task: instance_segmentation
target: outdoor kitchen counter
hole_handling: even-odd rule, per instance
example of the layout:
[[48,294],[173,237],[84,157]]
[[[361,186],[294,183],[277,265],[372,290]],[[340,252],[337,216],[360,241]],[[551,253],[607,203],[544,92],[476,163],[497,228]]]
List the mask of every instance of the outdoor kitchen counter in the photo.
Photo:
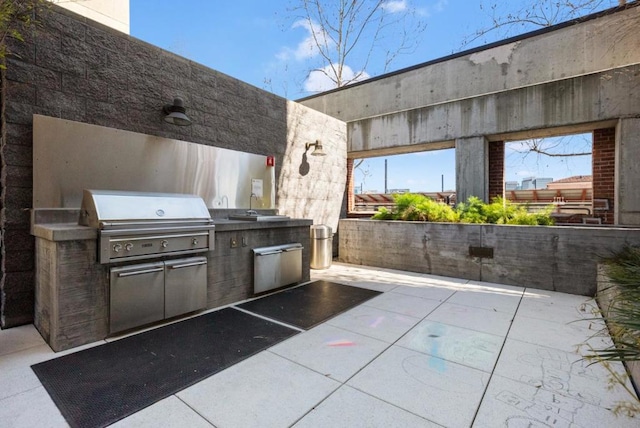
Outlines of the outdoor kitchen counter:
[[37,238],[42,238],[51,241],[65,241],[80,240],[97,239],[97,230],[94,228],[85,226],[81,226],[76,223],[47,223],[45,224],[36,224],[32,225],[31,234]]
[[[76,223],[44,223],[42,224],[33,224],[31,232],[33,236],[51,241],[65,241],[78,240],[97,239],[97,229],[79,225]],[[296,227],[313,225],[313,221],[309,219],[295,219],[272,221],[252,221],[221,219],[213,219],[217,232],[248,230],[263,229]]]
[[[107,338],[109,333],[109,266],[99,263],[97,259],[98,229],[79,225],[73,220],[77,219],[75,212],[55,212],[55,219],[37,214],[33,217],[31,233],[36,239],[36,275],[34,324],[43,337],[56,352]],[[314,221],[307,219],[294,219],[271,221],[253,221],[213,218],[215,226],[215,249],[207,253],[207,310],[247,299],[254,295],[253,249],[266,246],[296,243],[302,244],[302,282],[309,281],[310,245],[310,226]]]
[[246,230],[261,229],[278,228],[291,227],[310,226],[313,224],[313,220],[307,219],[295,219],[271,221],[256,221],[234,220],[212,218],[216,227],[216,232],[231,231]]

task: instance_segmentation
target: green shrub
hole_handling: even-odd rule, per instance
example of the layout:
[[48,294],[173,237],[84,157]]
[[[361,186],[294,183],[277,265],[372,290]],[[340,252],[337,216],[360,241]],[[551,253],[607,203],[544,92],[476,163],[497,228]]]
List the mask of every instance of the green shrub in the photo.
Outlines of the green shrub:
[[467,202],[459,203],[456,208],[459,215],[460,222],[465,223],[487,223],[487,217],[485,213],[485,203],[477,197],[472,196],[467,199]]
[[390,211],[385,207],[380,207],[377,213],[372,216],[372,219],[379,220],[392,220],[393,218],[393,213]]
[[622,376],[609,365],[610,361],[620,361],[625,362],[640,361],[640,247],[626,245],[623,249],[604,261],[607,266],[606,273],[613,284],[613,288],[606,288],[597,292],[610,297],[608,306],[603,314],[607,327],[602,331],[606,336],[610,336],[614,343],[610,347],[594,349],[589,345],[591,354],[586,356],[588,360],[602,364],[609,371],[611,385],[616,382],[629,392],[632,401],[624,402],[618,402],[613,409],[614,414],[626,413],[628,415],[635,415],[640,414],[640,400],[630,387],[626,376]]
[[444,203],[438,202],[420,194],[405,193],[394,195],[396,207],[392,210],[383,207],[371,218],[379,220],[392,220],[415,221],[479,223],[530,225],[554,225],[553,220],[550,215],[554,206],[551,206],[539,213],[528,213],[526,207],[514,204],[497,196],[490,204],[486,204],[477,197],[473,196],[468,198],[466,202],[458,204],[455,209]]

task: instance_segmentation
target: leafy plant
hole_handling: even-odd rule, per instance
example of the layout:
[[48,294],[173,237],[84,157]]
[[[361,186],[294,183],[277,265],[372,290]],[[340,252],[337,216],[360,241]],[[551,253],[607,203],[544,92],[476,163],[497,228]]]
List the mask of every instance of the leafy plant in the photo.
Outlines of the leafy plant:
[[466,203],[464,202],[457,205],[456,210],[459,213],[460,221],[464,223],[487,223],[487,217],[485,211],[485,203],[477,197],[472,196],[468,198]]
[[615,291],[610,289],[602,290],[612,296],[607,312],[606,319],[610,332],[615,343],[612,347],[594,351],[596,355],[605,360],[622,361],[640,361],[640,248],[628,245],[619,252],[605,261],[608,276],[615,287]]
[[527,225],[554,225],[553,220],[550,215],[553,208],[552,205],[540,213],[529,213],[524,206],[514,204],[500,197],[495,197],[491,204],[486,204],[480,199],[474,196],[470,197],[466,202],[458,204],[455,209],[444,203],[435,201],[421,194],[404,193],[394,196],[396,206],[391,211],[383,207],[371,218],[379,220],[393,220],[416,221],[478,223],[510,224]]
[[24,34],[31,26],[35,24],[34,17],[38,11],[48,7],[49,3],[45,0],[0,0],[0,69],[6,69],[5,60],[7,55],[12,53],[8,45],[8,39],[13,39],[24,43]]
[[423,195],[419,194],[406,193],[394,195],[395,205],[394,210],[390,211],[384,207],[379,208],[379,211],[371,218],[381,220],[386,220],[421,221],[444,222],[457,222],[459,218],[458,214],[449,205],[435,201]]
[[616,373],[609,364],[613,361],[629,362],[634,361],[640,361],[640,248],[627,245],[622,250],[606,260],[607,274],[613,285],[598,292],[610,297],[609,306],[602,311],[608,328],[607,332],[613,340],[613,345],[603,349],[591,349],[591,354],[585,358],[600,363],[610,372],[610,382],[621,384],[630,394],[633,398],[633,402],[620,403],[614,408],[614,412],[632,415],[640,413],[640,402],[635,394],[629,388],[625,378]]
[[377,213],[373,215],[372,219],[379,220],[390,220],[394,219],[393,216],[393,212],[389,211],[386,207],[380,207]]

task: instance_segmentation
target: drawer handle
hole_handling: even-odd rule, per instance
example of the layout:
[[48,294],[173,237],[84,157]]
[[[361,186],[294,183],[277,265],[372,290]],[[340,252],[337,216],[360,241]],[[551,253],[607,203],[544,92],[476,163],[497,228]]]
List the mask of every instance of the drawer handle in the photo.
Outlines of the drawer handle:
[[139,275],[158,272],[162,272],[164,270],[161,266],[157,268],[147,269],[137,271],[127,272],[118,273],[117,276],[120,277],[126,277]]
[[197,266],[204,265],[208,264],[207,263],[206,261],[199,261],[201,262],[196,262],[188,263],[177,265],[168,265],[167,268],[170,269],[178,269]]
[[281,254],[282,251],[280,250],[276,250],[278,251],[266,252],[256,253],[256,256],[265,256],[270,255]]

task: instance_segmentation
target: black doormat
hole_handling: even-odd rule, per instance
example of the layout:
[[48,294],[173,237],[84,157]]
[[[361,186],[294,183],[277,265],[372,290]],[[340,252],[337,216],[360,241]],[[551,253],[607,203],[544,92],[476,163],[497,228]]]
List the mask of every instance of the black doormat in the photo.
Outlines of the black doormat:
[[238,305],[239,308],[304,329],[308,329],[382,293],[377,291],[325,281],[316,281],[302,286],[293,288]]
[[291,336],[297,331],[231,308],[210,313],[34,365],[32,368],[70,425],[83,428],[104,427],[138,411]]

